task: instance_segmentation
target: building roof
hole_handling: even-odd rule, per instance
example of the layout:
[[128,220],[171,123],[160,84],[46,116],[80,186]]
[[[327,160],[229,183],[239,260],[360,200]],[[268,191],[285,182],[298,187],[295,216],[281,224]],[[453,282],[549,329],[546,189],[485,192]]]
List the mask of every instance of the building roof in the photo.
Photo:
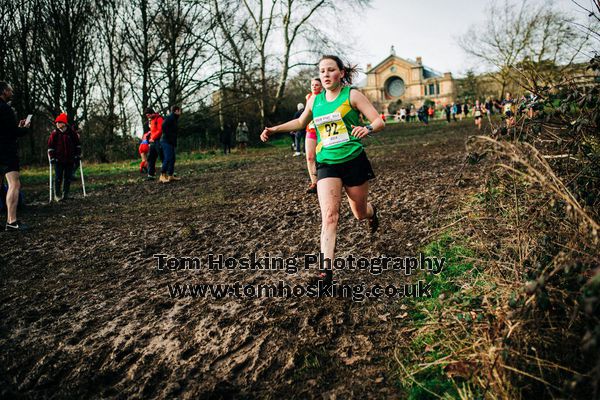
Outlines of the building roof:
[[389,56],[373,67],[366,72],[367,74],[372,72],[377,69],[381,66],[389,61],[389,60],[394,59],[408,64],[414,67],[421,67],[421,65],[417,64],[415,61],[404,59],[393,54],[390,54]]
[[443,74],[431,68],[424,66],[423,67],[423,78],[425,79],[438,77],[442,77]]
[[[443,75],[442,73],[434,69],[418,63],[414,60],[401,58],[392,53],[387,57],[376,65],[365,72],[368,74],[373,72],[391,60],[396,60],[408,64],[413,67],[423,67],[423,79],[442,77]],[[361,81],[356,87],[362,87],[359,85],[365,86],[367,81],[363,82]]]

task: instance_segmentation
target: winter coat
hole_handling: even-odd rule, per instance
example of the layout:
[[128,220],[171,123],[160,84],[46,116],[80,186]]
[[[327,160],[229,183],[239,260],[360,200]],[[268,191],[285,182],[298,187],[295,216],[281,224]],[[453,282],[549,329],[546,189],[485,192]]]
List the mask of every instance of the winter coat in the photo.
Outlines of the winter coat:
[[0,160],[5,157],[17,157],[18,147],[17,138],[23,136],[27,133],[27,128],[18,128],[18,122],[15,114],[12,108],[7,103],[0,99]]
[[152,118],[149,124],[150,128],[150,141],[159,141],[161,137],[162,133],[162,129],[163,119],[159,114],[155,114]]
[[73,164],[76,158],[81,157],[81,144],[78,136],[69,125],[64,132],[63,132],[58,129],[53,130],[48,140],[48,153],[51,159],[55,159],[62,164]]
[[177,145],[178,121],[178,114],[172,113],[165,118],[162,124],[162,133],[161,142],[165,142],[173,146]]

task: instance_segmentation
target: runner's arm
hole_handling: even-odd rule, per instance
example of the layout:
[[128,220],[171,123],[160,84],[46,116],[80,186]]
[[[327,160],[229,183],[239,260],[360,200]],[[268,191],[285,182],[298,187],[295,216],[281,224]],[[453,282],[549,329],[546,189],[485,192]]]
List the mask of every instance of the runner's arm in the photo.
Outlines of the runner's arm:
[[306,107],[300,117],[279,125],[272,127],[265,127],[260,137],[263,142],[266,142],[270,136],[276,133],[284,132],[288,132],[302,130],[308,125],[312,118],[312,108],[314,101],[314,96],[310,96],[312,97],[307,101]]
[[377,111],[368,99],[362,93],[357,90],[350,90],[350,102],[352,107],[356,109],[361,113],[369,120],[372,127],[372,131],[365,127],[358,126],[354,126],[351,135],[361,139],[371,133],[379,132],[385,128],[385,123]]

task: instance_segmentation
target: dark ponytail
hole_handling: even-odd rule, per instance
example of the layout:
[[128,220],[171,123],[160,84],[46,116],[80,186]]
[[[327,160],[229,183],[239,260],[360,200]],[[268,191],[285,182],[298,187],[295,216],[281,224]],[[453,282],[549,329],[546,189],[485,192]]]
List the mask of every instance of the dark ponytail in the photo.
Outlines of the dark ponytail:
[[337,56],[333,55],[323,55],[319,61],[319,63],[325,59],[329,59],[335,61],[338,67],[341,71],[345,71],[344,77],[341,79],[341,83],[345,85],[351,85],[354,77],[358,72],[358,65],[353,65],[349,64],[345,65],[341,59]]

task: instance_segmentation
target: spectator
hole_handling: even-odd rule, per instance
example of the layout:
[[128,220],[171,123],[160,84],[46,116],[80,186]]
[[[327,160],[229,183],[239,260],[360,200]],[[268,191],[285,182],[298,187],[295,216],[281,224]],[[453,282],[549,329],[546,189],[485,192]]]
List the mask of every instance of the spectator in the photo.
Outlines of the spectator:
[[145,113],[149,122],[150,135],[149,142],[149,149],[147,163],[148,161],[148,173],[147,180],[154,180],[156,171],[156,161],[159,156],[162,161],[164,158],[160,144],[160,140],[162,135],[162,130],[163,118],[151,108],[146,108]]
[[435,110],[434,106],[432,106],[428,108],[427,116],[428,114],[429,119],[434,120]]
[[240,151],[245,152],[247,145],[249,141],[249,133],[248,128],[245,121],[242,124],[238,123],[238,125],[236,131],[236,141],[237,141],[239,145]]
[[456,115],[460,121],[462,121],[463,115],[463,108],[461,103],[459,102],[457,102],[456,105]]
[[451,106],[448,104],[447,103],[443,109],[448,124],[449,123],[451,122],[451,115],[452,111],[451,110]]
[[17,205],[19,196],[20,184],[20,168],[18,154],[18,137],[24,136],[28,132],[29,122],[22,120],[18,122],[15,114],[9,103],[13,95],[13,89],[7,82],[1,81],[0,84],[0,178],[6,177],[8,185],[8,190],[6,196],[7,218],[6,231],[22,231],[27,230],[28,226],[17,219]]
[[148,160],[149,147],[150,131],[148,131],[142,135],[141,142],[139,146],[138,151],[141,157],[140,169],[140,173],[148,173],[148,165],[147,158]]
[[[305,153],[304,144],[305,140],[304,140],[306,133],[306,129],[304,126],[302,129],[292,132],[294,140],[294,147],[295,151],[293,156],[299,156]],[[297,103],[297,112],[294,114],[293,119],[299,118],[302,114],[304,110],[304,103]]]
[[177,136],[178,130],[178,119],[182,112],[181,107],[175,105],[171,107],[171,114],[164,119],[162,126],[161,146],[163,151],[161,174],[159,181],[162,183],[167,183],[181,179],[174,176],[174,168],[176,157]]
[[78,135],[68,123],[68,119],[66,113],[62,113],[55,118],[56,129],[52,131],[48,140],[48,154],[50,158],[50,162],[54,165],[55,171],[54,198],[57,201],[68,199],[74,164],[80,160],[81,154],[81,147]]
[[229,125],[225,125],[221,131],[219,137],[223,150],[223,154],[231,153],[231,141],[232,139]]
[[406,120],[407,110],[404,108],[400,108],[400,118],[402,122],[406,122]]
[[423,122],[426,125],[428,125],[428,108],[424,103],[418,110],[417,112],[419,121]]
[[486,101],[485,106],[486,111],[490,116],[493,115],[493,102],[491,98],[490,98]]

